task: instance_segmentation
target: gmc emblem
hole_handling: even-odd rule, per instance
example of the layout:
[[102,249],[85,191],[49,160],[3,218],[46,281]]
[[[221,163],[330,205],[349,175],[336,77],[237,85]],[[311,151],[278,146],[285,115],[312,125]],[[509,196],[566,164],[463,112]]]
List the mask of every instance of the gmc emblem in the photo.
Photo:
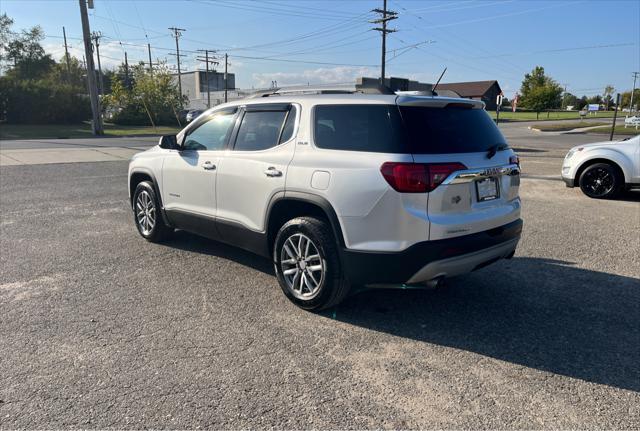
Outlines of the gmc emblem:
[[487,168],[483,173],[484,176],[495,176],[500,174],[502,168],[496,167],[493,168]]

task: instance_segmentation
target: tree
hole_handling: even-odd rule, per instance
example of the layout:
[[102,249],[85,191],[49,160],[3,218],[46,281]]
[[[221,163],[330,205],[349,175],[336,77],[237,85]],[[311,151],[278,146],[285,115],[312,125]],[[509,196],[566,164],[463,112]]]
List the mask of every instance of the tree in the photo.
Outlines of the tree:
[[587,99],[587,103],[590,104],[597,104],[599,105],[603,103],[603,100],[601,96],[599,95],[595,95],[588,98]]
[[536,112],[538,118],[541,111],[561,107],[561,98],[563,91],[562,87],[553,79],[545,75],[544,68],[537,65],[531,73],[526,73],[520,91],[521,96],[520,103],[522,107]]
[[14,21],[5,13],[0,16],[0,72],[4,67],[6,60],[7,62],[8,49],[8,45],[13,37],[11,27]]
[[615,88],[611,85],[607,85],[604,90],[603,94],[603,98],[604,102],[606,105],[606,110],[609,110],[609,107],[613,100],[612,96],[615,90]]
[[[621,94],[621,104],[620,108],[623,109],[628,109],[631,102],[631,91],[628,91]],[[635,106],[639,106],[637,105],[640,104],[640,88],[636,88],[634,94],[633,101]]]
[[112,81],[112,93],[104,97],[104,103],[107,109],[116,112],[113,119],[114,123],[121,124],[152,125],[177,125],[176,113],[183,108],[185,100],[180,96],[177,86],[165,65],[155,68],[152,75],[143,65],[136,65],[130,68],[130,87],[126,86],[119,78]]
[[564,107],[572,106],[574,109],[578,108],[579,110],[578,103],[578,97],[569,92],[568,92],[564,94],[563,99],[563,103]]
[[87,119],[90,114],[90,105],[85,93],[87,88],[83,77],[85,73],[77,59],[71,59],[71,73],[67,72],[66,64],[56,62],[44,50],[41,43],[45,35],[39,26],[17,32],[11,30],[13,20],[4,13],[0,18],[0,42],[2,66],[6,73],[0,76],[0,118],[10,123],[76,123]]
[[580,99],[577,100],[577,106],[576,106],[578,110],[582,110],[588,103],[587,97],[583,95]]

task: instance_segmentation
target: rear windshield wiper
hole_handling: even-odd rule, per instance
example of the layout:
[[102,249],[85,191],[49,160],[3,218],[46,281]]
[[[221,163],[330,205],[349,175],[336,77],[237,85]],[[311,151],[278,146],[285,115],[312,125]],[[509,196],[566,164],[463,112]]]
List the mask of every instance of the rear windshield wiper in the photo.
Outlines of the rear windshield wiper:
[[495,156],[498,151],[505,150],[508,146],[504,144],[498,144],[491,146],[488,150],[487,154],[487,158],[490,159]]

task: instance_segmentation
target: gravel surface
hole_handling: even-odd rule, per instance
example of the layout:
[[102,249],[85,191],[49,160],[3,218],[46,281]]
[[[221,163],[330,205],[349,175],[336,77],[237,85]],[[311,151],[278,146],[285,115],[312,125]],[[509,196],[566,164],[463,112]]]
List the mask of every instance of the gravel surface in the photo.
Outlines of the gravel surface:
[[0,428],[502,428],[638,429],[640,411],[640,199],[633,192],[616,201],[593,201],[556,180],[564,153],[574,138],[556,142],[531,140],[520,128],[511,130],[512,145],[521,149],[525,174],[522,183],[524,234],[515,257],[451,281],[446,288],[434,290],[377,290],[357,293],[337,308],[316,315],[292,306],[280,291],[268,261],[245,252],[181,232],[165,245],[149,244],[137,235],[126,199],[126,162],[114,162],[4,167],[0,171]]

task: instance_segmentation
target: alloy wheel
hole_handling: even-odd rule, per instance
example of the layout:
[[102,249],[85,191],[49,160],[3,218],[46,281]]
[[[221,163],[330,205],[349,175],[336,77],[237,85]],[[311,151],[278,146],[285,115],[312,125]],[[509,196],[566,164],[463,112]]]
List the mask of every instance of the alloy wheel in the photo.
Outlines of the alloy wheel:
[[319,253],[318,248],[309,237],[300,233],[296,233],[287,238],[282,247],[280,255],[280,267],[282,274],[287,286],[294,296],[300,299],[307,300],[311,299],[317,295],[324,281],[326,269],[325,264]]
[[136,201],[136,219],[142,234],[146,236],[151,234],[156,222],[156,209],[154,201],[148,191],[144,190],[138,194]]

